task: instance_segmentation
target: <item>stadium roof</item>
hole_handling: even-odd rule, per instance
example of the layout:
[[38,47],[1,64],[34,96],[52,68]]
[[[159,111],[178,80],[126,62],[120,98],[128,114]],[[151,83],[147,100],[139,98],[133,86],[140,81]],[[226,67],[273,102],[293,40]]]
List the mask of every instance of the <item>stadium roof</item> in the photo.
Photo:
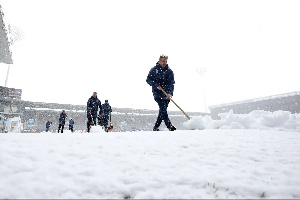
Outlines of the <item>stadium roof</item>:
[[276,99],[286,97],[294,96],[298,96],[300,95],[300,91],[297,91],[293,92],[287,93],[275,95],[263,97],[251,99],[240,101],[233,102],[222,104],[217,105],[209,106],[209,109],[211,109],[219,107],[223,107],[233,105],[240,104],[244,104],[254,102],[268,100],[272,99]]
[[3,18],[4,15],[2,9],[1,4],[0,6],[0,63],[13,64],[12,55],[12,54],[9,48],[10,42],[9,44],[8,38],[7,31]]

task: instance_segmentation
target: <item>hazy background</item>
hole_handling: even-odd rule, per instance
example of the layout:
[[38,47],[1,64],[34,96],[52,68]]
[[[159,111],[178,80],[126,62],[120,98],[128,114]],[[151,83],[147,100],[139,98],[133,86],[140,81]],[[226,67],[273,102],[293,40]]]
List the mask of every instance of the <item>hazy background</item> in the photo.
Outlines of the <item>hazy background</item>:
[[[23,89],[22,99],[30,101],[84,105],[95,90],[102,102],[107,98],[113,107],[127,107],[153,109],[159,109],[152,96],[151,88],[145,81],[150,68],[154,66],[160,54],[167,54],[169,58],[168,63],[175,75],[174,101],[186,111],[204,111],[203,82],[207,106],[290,92],[299,91],[300,53],[300,1],[278,1],[274,0],[262,1],[242,1],[154,0],[148,1],[128,0],[124,1],[118,0],[103,1],[99,0],[0,0],[6,23],[10,23],[24,32],[24,38],[12,47],[14,63],[11,68],[7,87]],[[8,65],[0,63],[0,85],[4,85]],[[197,70],[206,68],[202,79]],[[178,110],[171,102],[169,110]]]

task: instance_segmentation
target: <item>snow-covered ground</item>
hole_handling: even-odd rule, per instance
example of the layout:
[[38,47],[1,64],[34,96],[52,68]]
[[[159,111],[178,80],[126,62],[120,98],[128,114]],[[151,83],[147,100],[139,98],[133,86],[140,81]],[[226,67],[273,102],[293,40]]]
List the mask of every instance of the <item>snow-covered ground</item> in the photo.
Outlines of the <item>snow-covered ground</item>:
[[0,134],[0,199],[14,199],[18,198],[35,199],[97,199],[101,198],[136,199],[152,199],[165,198],[169,199],[230,198],[272,198],[283,199],[300,198],[300,128],[298,115],[280,111],[272,113],[257,111],[247,115],[235,115],[231,113],[223,114],[221,120],[212,120],[208,117],[196,117],[185,123],[187,129],[197,129],[191,130],[148,132],[105,132],[97,126],[91,133],[72,133],[66,130],[63,134],[53,133],[14,133]]

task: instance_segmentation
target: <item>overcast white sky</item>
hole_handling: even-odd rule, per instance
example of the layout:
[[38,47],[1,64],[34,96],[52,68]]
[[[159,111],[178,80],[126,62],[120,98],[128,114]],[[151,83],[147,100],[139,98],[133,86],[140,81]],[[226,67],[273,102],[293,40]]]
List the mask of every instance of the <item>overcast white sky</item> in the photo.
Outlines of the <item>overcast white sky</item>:
[[[164,53],[169,56],[168,62],[175,75],[175,88],[173,100],[185,111],[204,111],[202,84],[201,77],[197,72],[197,68],[206,68],[203,81],[207,106],[296,91],[300,89],[299,79],[300,69],[300,1],[260,1],[233,1],[153,0],[149,1],[129,0],[124,1],[118,0],[103,1],[99,0],[1,0],[6,22],[14,25],[24,32],[25,36],[23,40],[16,43],[13,48],[14,63],[11,68],[7,87],[23,89],[23,100],[54,103],[86,104],[93,91],[97,91],[101,101],[108,99],[113,107],[128,107],[154,109],[158,107],[152,96],[151,88],[145,81],[150,68],[154,66],[160,54]],[[8,66],[2,63],[0,67],[0,85],[4,85]],[[169,110],[178,110],[171,102]]]

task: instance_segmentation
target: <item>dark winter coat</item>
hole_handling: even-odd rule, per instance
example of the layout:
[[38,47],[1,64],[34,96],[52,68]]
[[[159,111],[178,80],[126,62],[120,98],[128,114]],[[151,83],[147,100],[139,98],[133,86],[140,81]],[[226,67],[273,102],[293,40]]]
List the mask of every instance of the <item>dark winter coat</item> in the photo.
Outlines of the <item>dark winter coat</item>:
[[[92,95],[88,100],[87,105],[87,116],[88,118],[92,117],[90,116],[92,113],[93,118],[97,118],[98,108],[100,108],[100,112],[98,113],[102,114],[103,113],[101,101],[96,97],[95,99]],[[91,114],[90,113],[91,110]]]
[[51,123],[52,122],[48,121],[46,123],[46,128],[50,128]]
[[159,86],[160,86],[164,89],[167,94],[169,94],[173,95],[174,87],[175,82],[174,77],[173,71],[167,65],[164,67],[163,67],[157,62],[156,66],[155,66],[150,70],[148,75],[146,81],[151,87],[152,85],[152,90],[154,98],[155,99],[162,99],[166,98],[166,95],[160,90],[156,88]]
[[102,104],[103,111],[104,115],[108,115],[111,113],[109,112],[113,112],[112,111],[110,104],[108,102],[104,102],[106,103]]
[[74,125],[74,121],[75,120],[71,119],[69,121],[69,127],[73,127]]
[[67,117],[67,114],[62,112],[60,115],[59,120],[59,124],[60,124],[64,125]]

